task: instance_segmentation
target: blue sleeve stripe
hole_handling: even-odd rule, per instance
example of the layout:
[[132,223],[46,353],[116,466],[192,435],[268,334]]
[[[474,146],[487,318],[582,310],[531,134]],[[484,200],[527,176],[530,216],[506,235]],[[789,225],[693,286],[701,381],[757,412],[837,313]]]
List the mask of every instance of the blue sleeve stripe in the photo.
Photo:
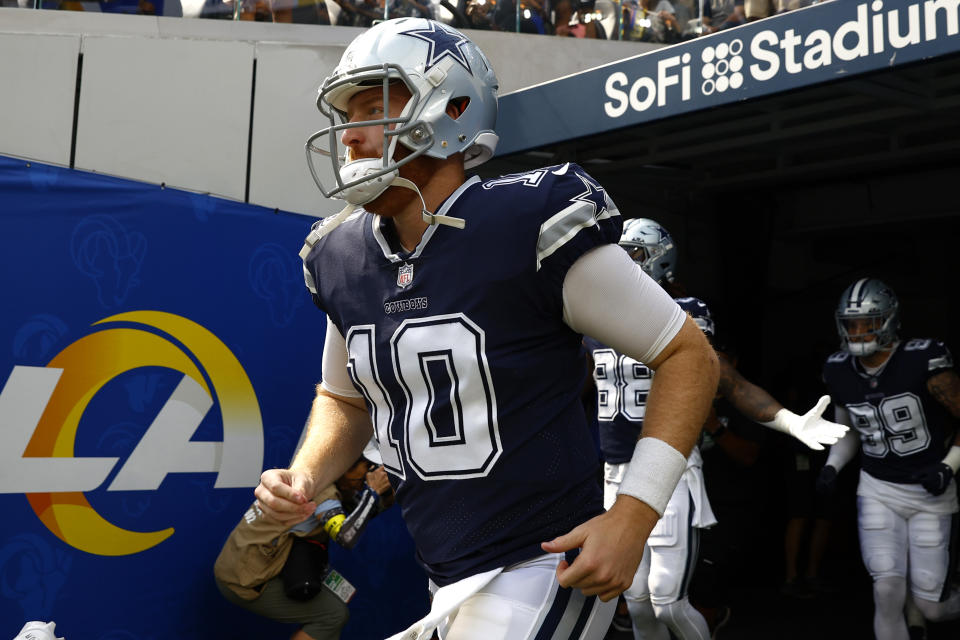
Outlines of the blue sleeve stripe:
[[306,534],[310,532],[319,525],[319,521],[318,517],[323,513],[332,509],[341,507],[341,501],[334,499],[328,499],[318,505],[313,514],[303,521],[291,527],[288,531],[293,532],[300,532]]
[[541,225],[537,248],[537,270],[539,271],[543,261],[558,250],[583,229],[595,225],[598,221],[621,215],[609,198],[606,198],[606,207],[600,214],[596,216],[596,207],[590,202],[581,201],[573,203],[550,218]]
[[341,501],[334,499],[328,499],[318,505],[315,511],[315,515],[319,515],[329,510],[336,508],[341,507]]

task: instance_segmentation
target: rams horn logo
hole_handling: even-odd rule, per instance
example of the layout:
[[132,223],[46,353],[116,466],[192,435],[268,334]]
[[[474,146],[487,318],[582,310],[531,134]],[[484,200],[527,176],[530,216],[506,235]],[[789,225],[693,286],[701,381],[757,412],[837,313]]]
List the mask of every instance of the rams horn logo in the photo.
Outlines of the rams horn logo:
[[[50,531],[67,544],[92,554],[115,556],[135,554],[160,544],[175,532],[172,527],[154,531],[131,531],[114,525],[95,510],[83,493],[101,487],[120,461],[115,457],[75,457],[75,444],[79,423],[90,401],[107,382],[131,370],[158,365],[184,374],[179,383],[106,490],[156,490],[169,472],[216,472],[215,488],[256,486],[263,465],[263,431],[259,404],[247,374],[231,351],[211,332],[186,318],[159,311],[134,311],[115,315],[94,323],[96,331],[68,345],[44,367],[15,366],[0,394],[0,493],[24,493],[37,516]],[[216,401],[219,405],[223,434],[223,442],[191,441],[192,434]],[[102,327],[105,323],[124,323],[120,326]]]

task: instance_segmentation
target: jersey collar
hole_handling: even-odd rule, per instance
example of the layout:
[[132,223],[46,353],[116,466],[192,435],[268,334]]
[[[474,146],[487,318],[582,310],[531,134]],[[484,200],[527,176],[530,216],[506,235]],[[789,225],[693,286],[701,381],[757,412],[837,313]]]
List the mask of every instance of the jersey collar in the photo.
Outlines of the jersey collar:
[[[371,221],[371,228],[374,237],[386,259],[394,263],[417,258],[421,255],[430,240],[436,231],[439,225],[429,225],[413,252],[395,251],[390,245],[381,228],[383,221],[380,215],[373,214]],[[446,215],[460,195],[473,185],[480,181],[479,176],[473,176],[465,182],[445,200],[436,213],[440,215]]]
[[857,357],[852,357],[854,368],[857,373],[862,377],[867,378],[879,378],[890,363],[894,358],[900,349],[901,342],[898,340],[891,346],[890,355],[886,358],[882,364],[875,368],[869,369],[863,365]]

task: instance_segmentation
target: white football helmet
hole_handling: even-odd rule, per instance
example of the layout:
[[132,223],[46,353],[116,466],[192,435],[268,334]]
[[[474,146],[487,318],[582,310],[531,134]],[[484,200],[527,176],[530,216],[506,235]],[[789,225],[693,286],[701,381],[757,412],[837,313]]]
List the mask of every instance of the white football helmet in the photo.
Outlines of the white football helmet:
[[[462,33],[442,23],[422,18],[399,18],[377,24],[353,40],[332,73],[320,87],[317,106],[331,124],[310,136],[305,146],[310,171],[324,196],[343,199],[352,204],[364,204],[376,198],[398,177],[399,167],[422,155],[444,159],[462,151],[466,169],[476,166],[492,157],[499,137],[495,133],[498,82],[490,63],[480,49]],[[350,127],[382,125],[384,133],[382,158],[353,159],[340,140],[340,132]],[[380,118],[349,123],[346,116],[347,103],[355,93],[373,87],[382,87],[384,95],[384,112]],[[402,82],[412,95],[398,117],[389,118],[390,82]],[[317,172],[314,153],[330,157],[336,184],[326,188]],[[393,158],[397,141],[412,152],[400,160]],[[447,106],[452,101],[463,109],[455,120],[448,115]]]
[[630,255],[633,260],[649,275],[660,284],[674,282],[677,258],[677,251],[671,236],[665,228],[653,220],[645,218],[634,218],[625,222],[619,243]]
[[[897,332],[900,326],[899,315],[899,303],[894,291],[880,280],[872,278],[861,278],[846,288],[840,298],[835,314],[836,324],[843,348],[855,356],[866,356],[881,350],[889,349],[897,339]],[[874,336],[873,340],[866,341],[863,337]],[[852,336],[859,339],[851,340]]]
[[30,621],[25,624],[17,636],[12,640],[64,640],[64,638],[57,638],[55,634],[55,622],[46,623],[39,621]]

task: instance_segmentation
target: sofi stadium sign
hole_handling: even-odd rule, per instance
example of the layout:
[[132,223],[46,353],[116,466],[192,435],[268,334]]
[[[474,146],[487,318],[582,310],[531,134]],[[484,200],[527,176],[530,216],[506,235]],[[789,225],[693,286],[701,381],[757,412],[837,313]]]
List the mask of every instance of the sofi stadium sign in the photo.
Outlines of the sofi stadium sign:
[[[112,474],[107,491],[156,491],[168,473],[216,472],[215,488],[256,486],[263,463],[263,431],[259,404],[246,372],[231,351],[211,331],[184,317],[160,311],[132,311],[105,318],[93,324],[93,332],[66,346],[43,367],[14,366],[0,393],[0,492],[25,494],[33,511],[46,528],[70,546],[94,554],[116,556],[135,554],[160,544],[174,533],[173,527],[144,532],[121,529],[95,510],[83,493],[100,488]],[[74,455],[78,428],[90,401],[106,384],[142,367],[161,367],[183,375],[126,460],[113,457],[87,457]],[[191,439],[202,419],[218,404],[223,433],[222,441],[195,441]]]
[[[765,90],[757,85],[771,84],[797,76],[819,72],[845,74],[845,65],[874,57],[884,57],[884,62],[892,66],[900,55],[922,49],[926,44],[957,36],[960,31],[960,0],[925,0],[921,2],[898,0],[875,0],[866,4],[837,0],[829,12],[818,6],[705,38],[699,52],[693,53],[689,45],[678,46],[678,54],[658,59],[655,73],[633,77],[621,69],[606,75],[604,111],[609,118],[619,118],[629,111],[644,112],[653,107],[670,107],[685,102],[716,98],[738,99],[747,89],[752,96]],[[838,20],[832,28],[818,19],[852,15],[848,20]],[[788,89],[791,82],[782,82]]]

